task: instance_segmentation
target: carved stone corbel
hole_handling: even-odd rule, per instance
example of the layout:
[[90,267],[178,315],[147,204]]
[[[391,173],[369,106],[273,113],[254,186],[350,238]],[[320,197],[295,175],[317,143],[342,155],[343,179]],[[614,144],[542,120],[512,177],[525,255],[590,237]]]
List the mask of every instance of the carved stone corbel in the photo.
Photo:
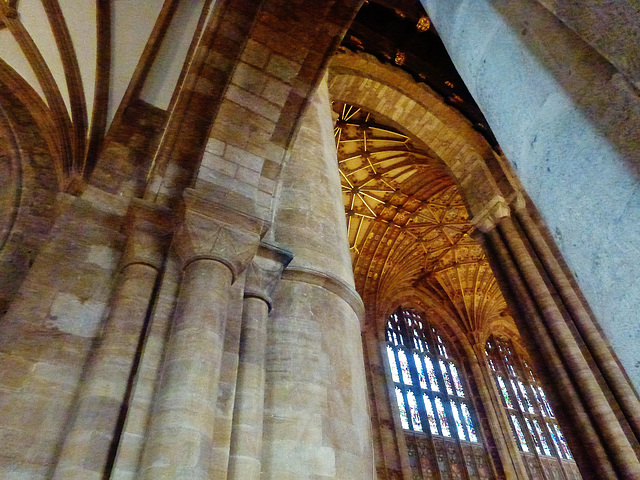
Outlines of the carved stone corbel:
[[283,271],[293,258],[293,254],[287,250],[281,249],[273,245],[264,242],[260,244],[257,253],[248,267],[245,284],[245,289],[244,296],[259,298],[266,302],[270,312],[272,307],[271,295],[280,278]]

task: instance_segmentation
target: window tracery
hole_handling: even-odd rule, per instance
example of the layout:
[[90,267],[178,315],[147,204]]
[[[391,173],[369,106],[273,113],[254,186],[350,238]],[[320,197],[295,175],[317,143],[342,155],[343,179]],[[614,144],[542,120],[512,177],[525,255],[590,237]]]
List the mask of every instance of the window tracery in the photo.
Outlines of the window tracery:
[[419,314],[409,309],[399,308],[387,319],[385,349],[393,386],[394,398],[399,414],[401,426],[405,432],[408,451],[415,479],[430,478],[454,478],[491,479],[493,475],[477,428],[478,422],[465,381],[438,330]]
[[[524,455],[525,463],[532,477],[543,475],[539,470],[541,466],[546,478],[581,478],[573,461],[571,453],[543,389],[526,360],[520,357],[510,341],[491,336],[485,346],[488,365],[492,372],[502,399],[503,405],[506,409],[514,437],[519,448]],[[538,465],[534,457],[540,460]],[[558,470],[564,470],[564,475]]]

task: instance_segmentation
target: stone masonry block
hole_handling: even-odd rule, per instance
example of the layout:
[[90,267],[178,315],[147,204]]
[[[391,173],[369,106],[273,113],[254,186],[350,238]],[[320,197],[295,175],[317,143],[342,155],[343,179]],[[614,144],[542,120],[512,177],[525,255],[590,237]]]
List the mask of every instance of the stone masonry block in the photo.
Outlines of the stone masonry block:
[[274,55],[270,60],[265,70],[278,78],[288,83],[290,83],[297,75],[302,65],[278,55]]
[[271,50],[256,41],[249,39],[245,47],[241,57],[241,60],[247,63],[255,66],[259,68],[263,68],[266,66],[271,54]]
[[253,112],[272,121],[277,121],[280,115],[280,108],[268,101],[260,97],[238,87],[232,84],[227,91],[227,98],[235,102]]
[[240,63],[236,66],[231,82],[235,85],[243,89],[253,93],[259,95],[263,92],[268,77],[260,70],[251,66],[246,63]]
[[262,169],[264,161],[262,157],[251,153],[245,150],[230,145],[226,147],[224,154],[224,158],[233,163],[243,167],[247,168],[256,172],[260,172]]

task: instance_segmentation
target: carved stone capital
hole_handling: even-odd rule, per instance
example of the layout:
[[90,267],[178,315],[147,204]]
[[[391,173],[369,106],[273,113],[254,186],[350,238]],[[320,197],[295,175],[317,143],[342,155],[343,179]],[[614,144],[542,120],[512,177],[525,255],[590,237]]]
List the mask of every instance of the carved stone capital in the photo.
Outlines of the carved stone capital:
[[491,231],[501,219],[510,216],[510,208],[505,199],[501,196],[497,195],[491,199],[483,209],[471,219],[471,223],[479,230],[484,233]]
[[272,305],[271,295],[280,278],[283,271],[291,261],[293,257],[292,253],[267,243],[261,243],[257,253],[248,267],[245,285],[244,297],[260,298],[266,302],[270,312]]
[[264,233],[265,224],[262,220],[224,205],[207,200],[187,191],[184,197],[184,210],[181,223],[174,237],[174,246],[182,262],[183,268],[195,260],[206,259],[216,260],[224,264],[231,270],[234,281],[247,266],[256,253],[261,237]]
[[526,212],[527,210],[526,200],[522,192],[516,191],[512,196],[509,203],[512,209],[517,213]]
[[171,211],[167,208],[138,199],[133,199],[129,207],[125,218],[124,229],[127,236],[127,241],[121,265],[121,269],[132,264],[147,264],[156,269],[160,269],[164,261],[170,243],[173,227]]

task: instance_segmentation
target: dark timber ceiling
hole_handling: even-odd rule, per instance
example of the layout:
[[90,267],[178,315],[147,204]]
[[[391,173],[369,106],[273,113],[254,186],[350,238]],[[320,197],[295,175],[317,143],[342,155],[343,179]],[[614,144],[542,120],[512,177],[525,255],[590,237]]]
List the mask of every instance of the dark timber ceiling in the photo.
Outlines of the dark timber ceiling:
[[[363,51],[373,55],[383,62],[393,64],[409,73],[419,82],[424,82],[444,98],[446,102],[458,109],[470,120],[473,125],[487,140],[493,148],[498,148],[498,144],[485,119],[457,72],[435,28],[429,20],[419,0],[367,0],[363,5],[343,41],[343,46],[355,51]],[[422,32],[417,26],[421,22]]]

